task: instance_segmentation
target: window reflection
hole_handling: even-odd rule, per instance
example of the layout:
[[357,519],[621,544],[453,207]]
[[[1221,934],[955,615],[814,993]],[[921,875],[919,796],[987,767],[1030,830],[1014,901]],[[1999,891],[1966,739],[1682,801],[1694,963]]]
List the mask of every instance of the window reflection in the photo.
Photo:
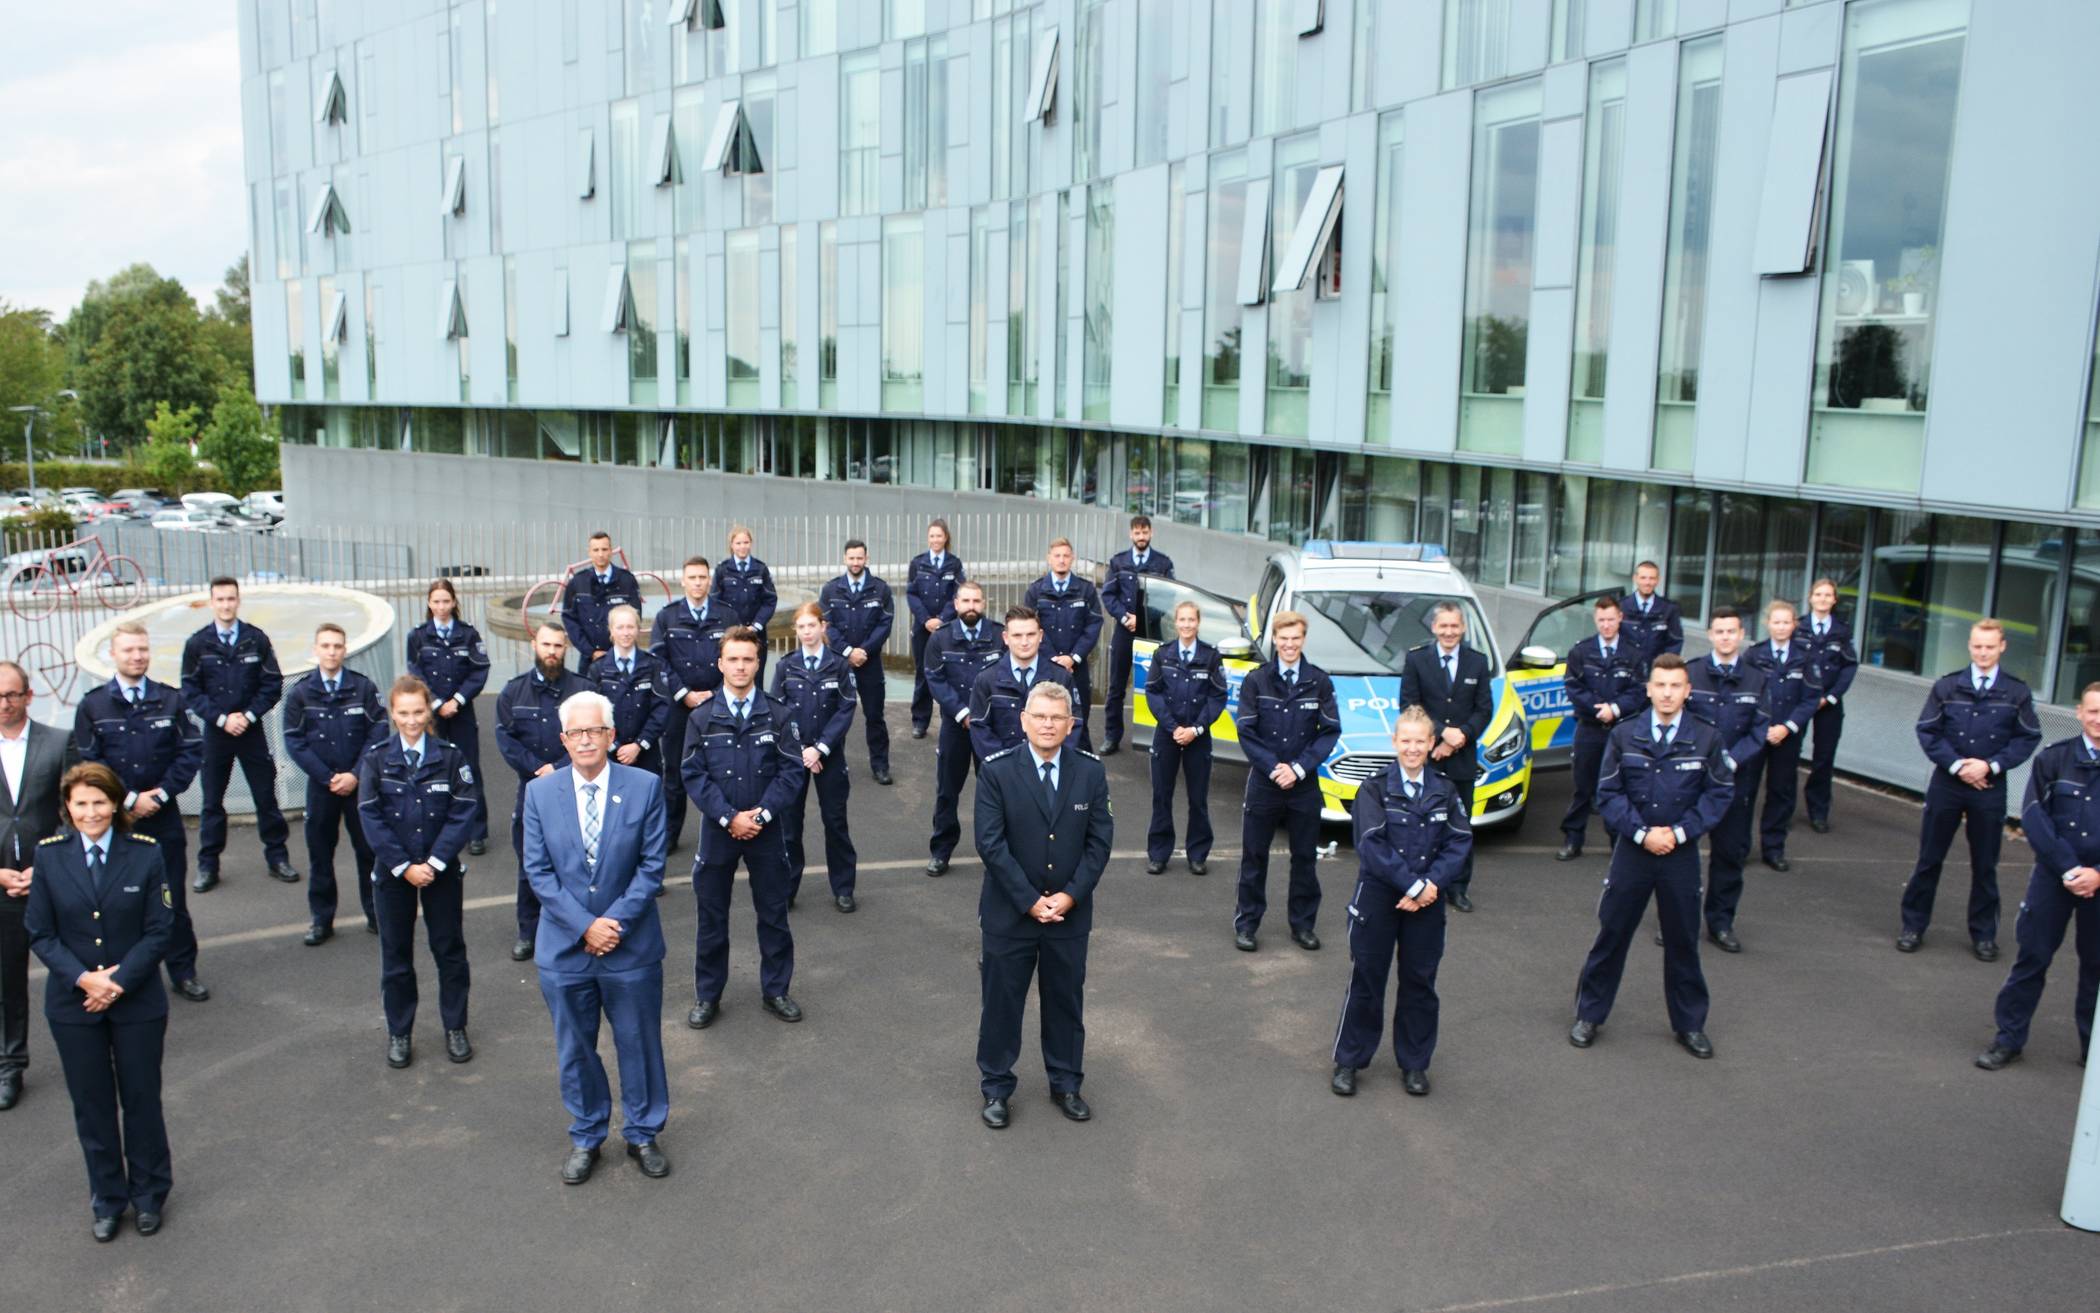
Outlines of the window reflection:
[[1463,450],[1511,455],[1521,452],[1535,226],[1541,89],[1535,80],[1482,93],[1477,97],[1459,441]]

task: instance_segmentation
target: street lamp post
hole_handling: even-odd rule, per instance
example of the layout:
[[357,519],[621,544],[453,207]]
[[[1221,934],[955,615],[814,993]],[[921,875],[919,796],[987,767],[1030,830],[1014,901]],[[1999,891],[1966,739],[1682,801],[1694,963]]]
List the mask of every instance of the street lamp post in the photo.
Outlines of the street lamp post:
[[[35,405],[9,406],[11,412],[25,414],[25,462],[30,500],[34,504],[37,499],[37,489],[34,465],[33,436],[34,422],[38,416],[50,417],[51,413]],[[78,401],[78,393],[71,389],[63,389],[56,394],[56,399]]]

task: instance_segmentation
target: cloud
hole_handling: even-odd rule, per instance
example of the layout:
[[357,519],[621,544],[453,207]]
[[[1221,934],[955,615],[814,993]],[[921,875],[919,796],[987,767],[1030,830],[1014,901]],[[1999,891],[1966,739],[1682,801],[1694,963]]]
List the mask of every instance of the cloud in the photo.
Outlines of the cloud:
[[249,242],[241,135],[239,46],[231,3],[106,3],[33,7],[9,18],[11,57],[0,70],[0,299],[43,307],[62,319],[77,302],[86,284],[141,260],[178,279],[205,302]]

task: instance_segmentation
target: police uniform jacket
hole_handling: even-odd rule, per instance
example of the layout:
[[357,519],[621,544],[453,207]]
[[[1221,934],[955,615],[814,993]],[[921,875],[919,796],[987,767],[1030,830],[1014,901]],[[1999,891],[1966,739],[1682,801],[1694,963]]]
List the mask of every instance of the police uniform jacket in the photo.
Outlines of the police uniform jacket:
[[219,727],[232,712],[245,712],[251,721],[258,721],[281,700],[284,681],[271,641],[260,629],[239,621],[232,645],[220,641],[215,624],[206,624],[187,639],[182,660],[182,692],[190,710],[209,726]]
[[798,797],[806,774],[792,708],[753,687],[746,717],[741,722],[732,710],[732,697],[725,690],[690,713],[681,778],[689,796],[713,826],[702,833],[700,855],[703,860],[735,842],[726,832],[733,815],[756,808],[766,825]]
[[1155,739],[1169,737],[1177,728],[1193,727],[1201,737],[1225,709],[1229,695],[1222,659],[1214,646],[1198,639],[1192,644],[1189,660],[1184,661],[1178,635],[1157,647],[1148,661],[1144,698],[1157,724]]
[[727,629],[737,623],[724,605],[718,605],[711,596],[696,615],[688,600],[682,597],[658,611],[651,627],[650,650],[668,666],[669,700],[681,704],[688,693],[715,690],[723,683],[718,663],[720,642]]
[[1823,688],[1816,682],[1811,647],[1802,641],[1798,628],[1782,664],[1768,639],[1745,650],[1741,657],[1764,675],[1767,704],[1772,724],[1785,724],[1796,737],[1807,728],[1821,701]]
[[894,622],[894,602],[889,585],[872,572],[864,570],[861,577],[861,588],[856,596],[849,575],[842,574],[826,583],[820,593],[819,604],[825,619],[831,644],[843,653],[857,647],[868,653],[871,659],[878,657],[892,630]]
[[1621,637],[1634,637],[1647,662],[1663,652],[1682,654],[1684,641],[1681,609],[1675,602],[1658,592],[1650,598],[1648,613],[1642,613],[1637,592],[1629,591],[1618,599],[1622,612]]
[[1083,660],[1092,652],[1098,640],[1103,622],[1098,593],[1093,583],[1074,572],[1068,576],[1064,592],[1059,594],[1049,573],[1030,584],[1024,595],[1024,604],[1037,611],[1044,634],[1042,651],[1051,656],[1070,656]]
[[1138,564],[1134,549],[1116,553],[1109,562],[1107,579],[1100,591],[1100,600],[1108,616],[1120,623],[1125,616],[1139,611],[1141,600],[1140,573],[1174,579],[1174,563],[1166,554],[1154,548],[1148,550],[1143,565]]
[[324,785],[335,773],[356,772],[366,750],[390,729],[375,681],[345,666],[340,670],[337,690],[331,697],[318,668],[295,681],[285,700],[283,733],[286,749],[293,762],[312,779]]
[[1455,679],[1447,683],[1439,644],[1434,641],[1411,648],[1403,662],[1401,706],[1421,706],[1433,719],[1439,740],[1444,729],[1456,726],[1466,736],[1464,745],[1445,759],[1428,763],[1430,769],[1466,782],[1478,777],[1481,740],[1493,718],[1495,707],[1492,681],[1486,656],[1461,641],[1457,649]]
[[1989,692],[1978,695],[1968,667],[1939,678],[1929,692],[1915,731],[1921,746],[1938,771],[1947,773],[1963,758],[1989,761],[1993,777],[1998,780],[2025,761],[2040,745],[2042,737],[2029,687],[2000,667],[1994,671]]
[[1828,620],[1828,632],[1819,640],[1813,632],[1813,616],[1802,617],[1794,635],[1795,641],[1806,644],[1810,652],[1812,677],[1822,691],[1821,696],[1839,702],[1852,686],[1859,664],[1850,626],[1834,615]]
[[1688,663],[1691,688],[1684,710],[1719,732],[1724,751],[1734,769],[1739,771],[1763,753],[1772,718],[1767,703],[1764,670],[1748,662],[1745,653],[1739,651],[1730,671],[1724,673],[1711,655]]
[[940,618],[945,625],[955,618],[953,599],[960,585],[967,577],[963,562],[952,552],[943,553],[940,567],[935,569],[931,553],[922,552],[911,559],[907,571],[906,600],[915,633],[922,631],[927,619]]
[[980,764],[1001,750],[1017,746],[1026,740],[1021,714],[1032,685],[1049,681],[1065,689],[1069,697],[1077,698],[1071,674],[1050,660],[1047,650],[1039,650],[1034,662],[1033,684],[1025,687],[1015,678],[1013,660],[1009,652],[979,673],[969,698],[969,729],[974,753]]
[[794,721],[801,747],[815,747],[826,759],[841,753],[857,705],[852,668],[843,655],[829,648],[819,649],[817,669],[809,670],[804,651],[799,647],[775,661],[771,698],[787,709]]
[[639,585],[635,576],[623,566],[613,562],[609,567],[607,581],[601,584],[595,570],[587,564],[572,573],[565,584],[562,611],[562,624],[572,648],[587,660],[593,652],[612,649],[608,616],[613,607],[624,605],[640,609],[641,601]]
[[973,638],[969,636],[959,618],[951,616],[941,629],[932,635],[925,664],[926,685],[946,720],[953,721],[969,710],[977,680],[985,671],[1007,658],[1002,624],[981,616]]
[[2020,826],[2035,854],[2037,867],[2060,880],[2079,867],[2100,867],[2100,764],[2094,761],[2081,734],[2048,746],[2036,755],[2028,779]]
[[410,631],[405,644],[408,670],[422,680],[431,690],[433,707],[456,697],[462,707],[469,705],[485,689],[491,666],[482,637],[474,627],[455,616],[445,637],[441,637],[435,620],[428,620]]
[[[1091,930],[1092,895],[1105,870],[1112,849],[1113,817],[1105,771],[1097,757],[1068,745],[1061,747],[1055,801],[1046,794],[1034,750],[1025,744],[987,759],[980,771],[974,813],[975,840],[985,868],[979,907],[980,929],[986,934],[1018,939],[1064,939],[1085,937]],[[1043,895],[1062,892],[1075,900],[1061,922],[1039,923],[1027,912]]]
[[1394,898],[1419,895],[1418,884],[1425,881],[1441,889],[1462,875],[1473,844],[1471,825],[1453,783],[1433,770],[1425,760],[1421,790],[1415,798],[1406,797],[1405,771],[1397,762],[1362,785],[1352,806],[1354,844],[1363,877],[1389,888]]
[[1577,712],[1577,733],[1604,734],[1611,728],[1595,719],[1598,707],[1608,703],[1616,707],[1619,724],[1647,707],[1645,684],[1648,664],[1637,642],[1630,640],[1622,627],[1609,663],[1604,659],[1602,642],[1595,634],[1574,643],[1566,657],[1564,691]]
[[427,863],[440,872],[458,868],[460,855],[471,841],[480,787],[462,749],[434,733],[426,733],[419,745],[420,762],[412,772],[396,732],[369,746],[359,766],[359,807],[363,831],[374,852],[378,869],[398,878],[413,864]]
[[666,664],[639,645],[630,653],[631,669],[624,677],[619,668],[617,653],[612,649],[592,664],[585,678],[613,703],[616,745],[637,744],[645,753],[660,742],[674,709],[668,699],[672,680]]
[[596,691],[593,683],[565,668],[557,682],[549,683],[536,668],[512,679],[497,697],[497,723],[494,738],[501,757],[522,778],[534,776],[541,765],[560,764],[567,759],[561,742],[558,710],[560,703],[577,692]]
[[1726,765],[1721,733],[1693,716],[1680,714],[1667,749],[1659,746],[1653,733],[1653,715],[1642,714],[1614,727],[1605,748],[1596,792],[1597,808],[1612,834],[1636,844],[1642,831],[1661,825],[1679,832],[1679,852],[1693,852],[1692,845],[1725,817],[1733,800],[1733,773]]
[[[1279,763],[1290,764],[1303,781],[1302,791],[1317,799],[1316,775],[1338,742],[1341,730],[1333,682],[1324,670],[1301,658],[1295,689],[1286,686],[1278,660],[1273,658],[1245,676],[1238,696],[1237,727],[1242,750],[1250,766],[1248,786],[1275,790],[1268,777]],[[1300,786],[1293,786],[1293,797],[1301,792]]]
[[74,743],[80,760],[105,764],[117,773],[129,795],[127,805],[141,792],[157,788],[165,792],[164,805],[172,804],[195,778],[202,761],[201,733],[177,689],[150,679],[142,681],[141,701],[135,705],[129,702],[114,678],[84,695],[76,712]]
[[736,623],[753,627],[763,632],[776,611],[778,603],[777,591],[766,564],[754,556],[747,558],[749,568],[741,571],[734,555],[719,559],[712,579],[711,596],[728,607],[736,616]]
[[[104,875],[99,884],[89,874],[83,838],[68,829],[43,840],[35,851],[33,880],[27,898],[25,924],[32,951],[49,969],[45,994],[45,1015],[52,1024],[130,1023],[166,1017],[169,1004],[159,968],[169,946],[174,919],[161,851],[151,837],[111,833]],[[124,992],[106,1012],[88,1013],[76,982],[82,973],[117,966],[113,979]]]

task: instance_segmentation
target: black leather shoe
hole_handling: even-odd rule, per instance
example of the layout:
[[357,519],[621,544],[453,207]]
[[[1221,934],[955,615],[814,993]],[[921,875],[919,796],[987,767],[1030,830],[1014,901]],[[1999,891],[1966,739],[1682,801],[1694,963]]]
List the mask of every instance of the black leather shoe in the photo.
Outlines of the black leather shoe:
[[321,922],[313,922],[303,937],[303,943],[308,947],[319,946],[335,935],[332,926]]
[[135,1221],[137,1231],[142,1236],[151,1236],[158,1233],[163,1223],[162,1213],[141,1211],[136,1214]]
[[1825,818],[1811,817],[1809,823],[1812,830],[1819,834],[1827,834],[1830,830],[1829,821]]
[[11,1110],[19,1101],[22,1089],[22,1076],[17,1072],[10,1072],[0,1076],[0,1111]]
[[788,907],[791,911],[796,907],[798,895],[791,893],[788,899]]
[[1703,1031],[1678,1032],[1676,1038],[1680,1045],[1695,1058],[1708,1059],[1714,1057],[1714,1050],[1710,1041]]
[[1566,862],[1578,859],[1582,853],[1582,847],[1578,844],[1564,843],[1555,854],[1555,861]]
[[2008,1048],[1994,1043],[1991,1047],[1974,1059],[1974,1066],[1989,1071],[1997,1071],[2021,1058],[2021,1050]]
[[449,1029],[445,1033],[445,1043],[448,1060],[454,1063],[465,1063],[473,1058],[473,1049],[465,1029]]
[[1976,940],[1973,945],[1973,951],[1978,960],[1985,962],[1993,962],[1999,959],[2000,952],[1995,940]]
[[871,770],[871,776],[876,784],[882,786],[889,786],[893,784],[893,778],[890,772],[886,768]]
[[1783,853],[1779,854],[1765,853],[1761,858],[1763,864],[1774,871],[1784,873],[1792,868]]
[[1429,1083],[1425,1070],[1401,1069],[1403,1091],[1411,1096],[1421,1097],[1429,1094]]
[[602,1151],[597,1147],[585,1148],[572,1146],[561,1168],[561,1179],[565,1185],[581,1185],[589,1179]]
[[1474,910],[1474,906],[1466,891],[1461,889],[1451,891],[1449,900],[1453,908],[1462,913],[1470,913]]
[[1068,1120],[1083,1122],[1090,1120],[1092,1115],[1090,1107],[1077,1091],[1060,1092],[1054,1091],[1050,1094],[1051,1100]]
[[1659,930],[1653,934],[1653,943],[1657,946],[1665,946],[1665,938],[1662,932]]
[[1358,1069],[1344,1065],[1337,1065],[1331,1078],[1330,1089],[1336,1096],[1349,1097],[1356,1095]]
[[368,916],[365,920],[365,929],[368,934],[376,936],[378,933],[378,926],[375,918]]
[[268,872],[271,877],[285,883],[298,883],[301,879],[301,873],[286,860],[280,860],[269,865]]
[[520,938],[515,940],[511,950],[511,959],[520,962],[529,960],[534,956],[535,944],[533,939]]
[[121,1214],[112,1216],[98,1216],[93,1219],[92,1234],[95,1241],[99,1243],[108,1243],[116,1237],[121,1224]]
[[470,841],[468,848],[469,856],[482,856],[486,854],[488,847],[486,839],[475,839]]
[[1727,929],[1709,931],[1709,940],[1725,952],[1732,953],[1742,953],[1742,944],[1732,931]]
[[930,877],[937,877],[946,873],[950,864],[947,858],[930,858],[924,867],[924,873]]
[[1583,1020],[1578,1020],[1573,1023],[1568,1036],[1569,1042],[1576,1047],[1586,1049],[1592,1046],[1595,1041],[1599,1028],[1599,1024]]
[[1922,942],[1922,932],[1906,931],[1899,933],[1894,944],[1899,952],[1914,953],[1918,951]]
[[924,739],[928,733],[928,727],[921,725],[913,725],[910,736],[914,739]]
[[1164,860],[1148,860],[1145,870],[1147,874],[1156,875],[1165,871],[1167,864]]
[[399,1069],[408,1067],[412,1060],[412,1038],[409,1034],[389,1036],[386,1061],[389,1067]]
[[1103,746],[1097,755],[1104,758],[1110,756],[1115,755],[1121,751],[1121,747],[1120,742],[1109,742]]
[[1190,859],[1187,864],[1191,874],[1199,876],[1207,875],[1207,860]]
[[1316,951],[1322,946],[1315,932],[1309,930],[1301,931],[1293,930],[1291,937],[1298,946],[1307,951]]
[[981,1112],[981,1119],[986,1126],[992,1129],[1005,1129],[1010,1123],[1010,1114],[1007,1099],[996,1097],[986,1097]]
[[837,895],[834,900],[835,905],[840,913],[853,913],[857,908],[857,903],[854,895],[850,894]]
[[173,989],[183,997],[193,1002],[207,1001],[211,997],[210,990],[194,977],[174,983]]
[[1235,948],[1243,952],[1253,952],[1257,950],[1257,941],[1255,936],[1252,932],[1236,931],[1234,939]]
[[671,1170],[670,1161],[654,1140],[628,1144],[626,1150],[628,1156],[635,1158],[643,1174],[651,1179],[660,1179],[667,1176]]
[[191,886],[192,892],[202,894],[210,891],[218,885],[220,881],[219,873],[215,870],[200,869],[194,875]]
[[797,1003],[788,995],[763,998],[762,1008],[785,1022],[798,1022],[803,1019],[804,1013]]
[[689,1027],[697,1030],[708,1028],[718,1019],[720,1009],[719,1000],[707,1000],[696,1003],[689,1011],[686,1021]]

